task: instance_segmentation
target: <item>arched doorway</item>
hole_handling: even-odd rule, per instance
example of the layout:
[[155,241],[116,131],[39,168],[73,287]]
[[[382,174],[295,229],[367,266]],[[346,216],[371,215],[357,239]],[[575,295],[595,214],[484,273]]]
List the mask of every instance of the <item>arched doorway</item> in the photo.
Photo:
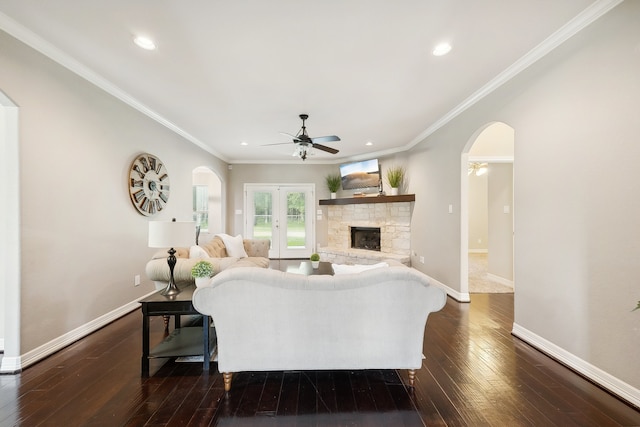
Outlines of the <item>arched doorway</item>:
[[502,122],[493,122],[479,129],[469,140],[462,153],[461,192],[462,201],[461,230],[461,293],[476,293],[511,292],[513,288],[513,188],[514,129]]
[[221,179],[217,174],[207,167],[202,166],[195,168],[192,172],[193,196],[193,219],[200,228],[199,243],[204,243],[211,239],[216,234],[225,232],[223,188]]
[[0,257],[0,293],[2,297],[0,305],[0,338],[4,352],[1,359],[0,372],[5,373],[15,373],[21,371],[20,342],[20,208],[18,121],[18,107],[0,90],[0,170],[2,175],[0,179]]

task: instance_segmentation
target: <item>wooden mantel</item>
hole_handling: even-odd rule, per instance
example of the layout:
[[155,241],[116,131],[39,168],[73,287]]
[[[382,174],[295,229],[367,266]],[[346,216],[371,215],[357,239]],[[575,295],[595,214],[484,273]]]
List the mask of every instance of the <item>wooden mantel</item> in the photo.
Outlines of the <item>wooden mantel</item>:
[[348,198],[328,199],[323,199],[319,200],[319,205],[343,205],[354,204],[377,203],[411,202],[415,201],[415,194],[401,194],[403,195],[391,196],[369,196]]

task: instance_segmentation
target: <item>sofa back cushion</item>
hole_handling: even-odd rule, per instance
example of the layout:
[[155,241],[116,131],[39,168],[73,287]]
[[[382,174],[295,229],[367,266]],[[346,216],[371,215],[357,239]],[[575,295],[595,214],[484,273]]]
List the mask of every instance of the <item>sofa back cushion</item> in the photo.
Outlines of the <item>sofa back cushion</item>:
[[224,243],[220,237],[216,236],[208,242],[202,245],[202,246],[207,252],[211,258],[223,258],[228,256]]

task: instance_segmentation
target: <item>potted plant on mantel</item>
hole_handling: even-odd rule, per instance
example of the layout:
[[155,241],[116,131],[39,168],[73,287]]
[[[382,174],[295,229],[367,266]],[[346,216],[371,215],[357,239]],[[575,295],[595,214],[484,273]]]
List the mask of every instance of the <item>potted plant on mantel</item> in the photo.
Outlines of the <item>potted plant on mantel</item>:
[[405,175],[405,171],[404,167],[400,166],[392,166],[387,169],[386,174],[387,181],[391,189],[391,195],[398,195],[399,189],[402,185],[404,180]]
[[198,261],[191,269],[191,273],[194,278],[197,287],[203,286],[209,283],[210,280],[214,273],[214,269],[212,264],[208,261]]
[[319,268],[320,257],[319,254],[315,253],[310,256],[310,260],[312,265],[312,268],[315,269]]
[[331,174],[326,176],[325,179],[327,187],[329,190],[331,194],[331,199],[336,199],[336,194],[339,189],[340,189],[341,183],[341,178],[340,174],[335,173],[337,174]]

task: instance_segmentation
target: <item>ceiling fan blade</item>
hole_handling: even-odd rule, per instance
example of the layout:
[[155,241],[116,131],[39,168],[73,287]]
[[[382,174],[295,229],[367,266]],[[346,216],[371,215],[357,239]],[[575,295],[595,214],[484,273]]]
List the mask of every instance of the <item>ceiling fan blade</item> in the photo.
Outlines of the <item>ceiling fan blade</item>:
[[339,150],[333,148],[318,144],[313,143],[312,146],[317,149],[333,154],[335,154],[339,152]]
[[315,137],[311,138],[311,140],[314,144],[318,142],[333,142],[342,140],[337,136],[335,135],[330,135],[328,136]]
[[280,132],[280,134],[287,136],[293,139],[295,142],[300,141],[300,138],[297,136],[293,135],[289,133],[284,132]]
[[283,143],[278,143],[266,144],[260,145],[263,146],[267,146],[284,145],[288,145],[292,143],[293,142],[281,142]]

